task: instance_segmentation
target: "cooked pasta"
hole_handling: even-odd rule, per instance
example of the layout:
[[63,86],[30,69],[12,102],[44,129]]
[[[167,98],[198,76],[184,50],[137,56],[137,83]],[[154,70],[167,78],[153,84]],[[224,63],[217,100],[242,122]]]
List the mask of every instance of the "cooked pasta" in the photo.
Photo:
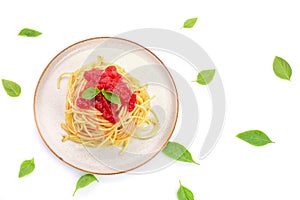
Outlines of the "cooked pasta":
[[[125,70],[116,64],[104,63],[102,57],[98,57],[98,61],[82,67],[73,72],[67,72],[60,75],[58,79],[57,87],[60,88],[61,79],[67,75],[70,76],[67,87],[67,91],[65,117],[65,122],[61,124],[62,128],[66,131],[67,135],[63,135],[62,141],[70,140],[85,145],[94,147],[109,146],[122,146],[125,151],[132,136],[141,139],[146,139],[155,135],[159,126],[158,118],[151,108],[151,99],[147,91],[147,85],[141,86],[137,80],[125,72]],[[97,93],[94,98],[89,99],[83,98],[83,93],[89,88],[93,88],[100,93]],[[107,99],[105,95],[99,91],[105,91],[111,94],[118,96],[120,100],[120,104],[116,104]]]

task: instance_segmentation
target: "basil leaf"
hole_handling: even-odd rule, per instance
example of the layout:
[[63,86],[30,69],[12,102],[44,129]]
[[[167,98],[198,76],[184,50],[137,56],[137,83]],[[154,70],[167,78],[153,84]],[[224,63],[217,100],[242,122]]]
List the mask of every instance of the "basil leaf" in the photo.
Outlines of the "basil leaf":
[[94,87],[89,87],[91,88],[87,88],[84,92],[83,90],[82,97],[82,98],[90,100],[94,98],[94,97],[100,93],[100,90],[99,89]]
[[210,83],[212,81],[215,74],[215,69],[210,69],[208,70],[202,70],[202,71],[198,73],[196,82],[202,85],[206,85]]
[[177,192],[177,196],[178,200],[194,200],[194,196],[191,190],[190,190],[181,184],[181,180],[180,182],[179,180],[180,186]]
[[237,135],[235,136],[247,142],[252,145],[257,146],[261,146],[265,145],[269,143],[273,143],[267,135],[263,132],[259,130],[251,130],[247,131],[240,133]]
[[117,104],[121,104],[121,102],[120,97],[116,94],[112,92],[108,91],[105,91],[103,88],[101,91],[103,95],[106,99],[112,103]]
[[195,24],[196,23],[198,18],[196,16],[195,18],[191,18],[186,20],[184,23],[183,28],[192,28]]
[[168,142],[168,143],[164,149],[163,148],[162,152],[169,157],[179,161],[193,163],[199,165],[199,163],[195,162],[192,157],[191,153],[182,145],[178,143],[174,142]]
[[4,79],[2,79],[2,84],[7,94],[12,97],[18,97],[20,95],[21,91],[21,87],[16,83],[12,81]]
[[74,196],[77,190],[81,188],[83,188],[95,181],[99,182],[95,176],[91,174],[86,174],[82,176],[78,179],[76,186],[76,189],[74,190],[73,195]]
[[31,173],[35,168],[34,158],[30,159],[32,160],[27,160],[23,161],[20,167],[19,173],[18,177],[19,175],[19,178],[23,177]]
[[275,56],[273,63],[273,67],[274,73],[275,73],[277,77],[282,78],[280,79],[290,80],[292,74],[292,70],[288,62],[282,58]]
[[28,28],[24,28],[17,34],[20,36],[32,37],[36,37],[42,34],[41,32]]

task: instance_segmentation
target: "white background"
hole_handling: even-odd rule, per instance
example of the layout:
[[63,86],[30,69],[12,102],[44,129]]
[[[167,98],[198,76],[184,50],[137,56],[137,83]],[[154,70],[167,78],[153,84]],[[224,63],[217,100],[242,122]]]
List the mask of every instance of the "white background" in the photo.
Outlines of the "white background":
[[[175,2],[158,0],[144,1],[86,1],[79,3],[72,1],[11,1],[0,2],[0,19],[1,23],[0,42],[0,77],[18,82],[22,87],[22,95],[17,98],[8,97],[4,90],[0,88],[0,110],[1,132],[0,153],[1,157],[0,174],[0,200],[19,199],[125,199],[177,199],[176,194],[180,181],[194,192],[195,199],[209,200],[226,199],[238,200],[299,199],[300,162],[298,153],[300,149],[299,140],[300,65],[299,49],[300,45],[300,34],[299,23],[300,15],[298,1],[263,1],[259,0],[245,1],[236,0],[186,1]],[[200,162],[201,166],[192,165],[178,162],[167,168],[158,172],[140,175],[126,174],[111,176],[97,176],[99,183],[94,183],[71,197],[77,180],[84,173],[68,166],[57,159],[46,147],[37,133],[33,115],[33,97],[36,84],[41,73],[50,60],[62,49],[78,41],[97,36],[111,36],[138,28],[163,28],[179,32],[191,38],[203,47],[213,60],[224,84],[226,97],[226,118],[221,138],[213,152],[203,160],[198,160],[202,139],[201,135],[196,139],[190,149],[196,160]],[[260,147],[254,147],[236,138],[236,134],[251,129],[261,129],[276,143]],[[285,81],[278,78],[273,74],[272,63],[276,54],[287,60],[293,69],[292,81]],[[20,164],[23,160],[35,157],[36,169],[32,174],[21,179],[17,178]],[[23,27],[34,28],[44,33],[39,38],[26,38],[16,36]],[[187,18],[198,16],[199,20],[193,29],[179,29]],[[204,93],[203,98],[207,98],[208,93]]]

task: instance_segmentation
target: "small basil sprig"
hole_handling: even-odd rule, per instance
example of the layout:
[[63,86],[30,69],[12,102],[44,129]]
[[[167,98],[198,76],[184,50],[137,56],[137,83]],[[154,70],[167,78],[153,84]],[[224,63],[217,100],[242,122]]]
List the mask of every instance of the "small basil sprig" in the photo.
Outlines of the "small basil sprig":
[[164,149],[162,151],[164,154],[171,158],[179,161],[193,163],[199,165],[199,163],[195,162],[192,157],[191,153],[182,145],[178,143],[174,142],[168,142],[168,143]]
[[177,196],[178,200],[194,200],[194,196],[191,190],[190,190],[181,184],[181,180],[180,182],[179,180],[180,186],[177,192]]
[[20,167],[19,173],[18,177],[19,175],[19,178],[23,177],[31,173],[32,173],[35,168],[34,158],[30,159],[32,160],[27,160],[23,161]]
[[106,99],[110,102],[116,104],[121,104],[121,101],[119,96],[115,93],[108,91],[104,91],[106,90],[102,89],[101,92]]
[[192,28],[196,23],[198,19],[196,16],[195,18],[191,18],[186,20],[183,25],[183,28]]
[[12,81],[4,79],[2,79],[2,84],[7,94],[12,97],[18,97],[21,93],[21,87],[16,83]]
[[90,87],[83,91],[82,95],[81,97],[85,99],[90,100],[94,98],[101,92],[104,97],[110,102],[116,104],[121,104],[121,101],[119,96],[115,93],[109,91],[105,91],[104,88],[102,90],[98,90],[100,89],[94,87]]
[[273,64],[273,70],[277,77],[278,77],[285,80],[290,80],[292,74],[292,70],[288,62],[287,61],[280,57],[276,56],[274,59]]
[[99,182],[97,178],[94,175],[90,174],[86,174],[82,176],[78,179],[75,190],[74,189],[73,196],[74,196],[77,190],[81,188],[83,188],[87,186],[93,182],[95,181]]
[[198,73],[196,82],[202,85],[206,85],[210,83],[213,79],[215,74],[215,69],[209,69],[207,70],[202,70],[202,71]]
[[18,35],[21,36],[32,37],[36,37],[42,34],[41,32],[28,28],[23,28],[19,33]]
[[271,141],[269,137],[263,132],[259,130],[250,130],[238,134],[238,135],[235,136],[245,141],[252,145],[257,146],[262,146],[270,143],[274,143],[275,142]]
[[99,89],[94,87],[90,87],[83,91],[82,96],[82,98],[89,100],[90,100],[92,99],[100,93],[100,90]]

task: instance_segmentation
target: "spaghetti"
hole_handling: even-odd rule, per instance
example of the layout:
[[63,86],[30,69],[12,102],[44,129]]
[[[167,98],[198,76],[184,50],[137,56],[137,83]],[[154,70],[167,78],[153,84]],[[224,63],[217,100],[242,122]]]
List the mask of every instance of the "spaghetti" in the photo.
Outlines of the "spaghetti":
[[[65,122],[61,124],[62,128],[66,131],[67,135],[63,135],[62,141],[70,140],[85,145],[94,147],[109,146],[123,146],[123,151],[127,148],[130,138],[133,137],[144,139],[150,138],[156,134],[159,126],[158,118],[151,108],[151,99],[147,91],[147,86],[141,86],[137,80],[125,72],[119,65],[104,63],[102,57],[98,57],[98,61],[82,67],[73,72],[65,72],[59,76],[57,85],[60,89],[60,80],[67,75],[71,75],[67,85],[68,89],[66,101]],[[103,94],[99,93],[92,99],[84,99],[82,93],[89,88],[96,88],[114,93],[119,96],[121,104],[115,104],[110,102]]]

